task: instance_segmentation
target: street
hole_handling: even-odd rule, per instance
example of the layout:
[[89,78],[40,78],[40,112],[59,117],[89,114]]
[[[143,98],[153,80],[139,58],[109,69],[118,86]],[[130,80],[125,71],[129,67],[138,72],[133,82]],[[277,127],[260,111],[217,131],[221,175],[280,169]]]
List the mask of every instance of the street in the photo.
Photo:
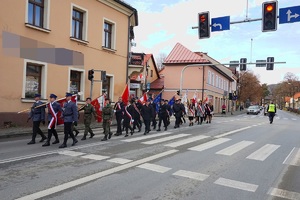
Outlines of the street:
[[[101,143],[102,129],[95,129],[96,137],[81,142],[82,130],[78,137],[79,141],[76,146],[71,146],[72,139],[68,139],[68,147],[64,149],[58,149],[59,144],[43,147],[41,142],[34,145],[26,145],[29,138],[9,139],[0,142],[0,189],[1,199],[6,200],[17,199],[21,200],[44,199],[55,200],[59,199],[68,200],[171,200],[227,200],[300,199],[300,133],[299,129],[300,117],[284,111],[278,110],[273,124],[269,124],[268,119],[262,112],[258,115],[250,115],[244,114],[221,117],[214,117],[211,124],[188,126],[188,121],[178,129],[173,129],[174,121],[170,125],[168,131],[152,131],[146,136],[141,132],[125,138],[124,131],[122,136],[113,136],[111,140]],[[63,136],[60,132],[59,136],[62,142]]]

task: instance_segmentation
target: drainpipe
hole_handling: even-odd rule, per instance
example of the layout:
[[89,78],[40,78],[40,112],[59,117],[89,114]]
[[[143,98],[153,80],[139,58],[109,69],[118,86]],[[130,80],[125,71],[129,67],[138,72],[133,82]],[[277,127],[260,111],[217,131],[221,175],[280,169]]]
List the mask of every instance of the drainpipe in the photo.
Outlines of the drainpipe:
[[127,51],[127,63],[126,68],[127,66],[126,73],[126,80],[125,84],[127,83],[129,78],[128,75],[129,65],[129,61],[130,45],[130,41],[131,43],[130,36],[130,18],[133,16],[134,12],[132,12],[132,13],[128,18],[128,41],[127,46],[128,44],[127,48],[128,46]]
[[204,65],[202,66],[203,68],[203,74],[202,87],[202,101],[204,101],[204,80],[205,82],[204,76],[205,70],[204,69]]

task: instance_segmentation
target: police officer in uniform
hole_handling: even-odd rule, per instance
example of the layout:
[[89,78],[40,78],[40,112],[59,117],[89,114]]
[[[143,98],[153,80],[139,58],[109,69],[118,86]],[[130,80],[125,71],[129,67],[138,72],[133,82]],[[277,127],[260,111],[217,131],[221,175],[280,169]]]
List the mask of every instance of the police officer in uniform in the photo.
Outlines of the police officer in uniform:
[[50,143],[52,135],[53,134],[55,138],[55,141],[51,144],[55,144],[59,143],[59,140],[58,135],[56,130],[57,118],[57,113],[60,111],[62,111],[61,107],[59,103],[55,101],[57,97],[55,94],[50,94],[50,101],[48,105],[48,137],[46,143],[42,145],[43,147],[48,146],[50,146]]
[[124,113],[124,104],[122,100],[122,97],[119,97],[118,102],[115,104],[114,109],[115,114],[117,123],[117,131],[115,135],[117,136],[122,135],[122,121]]
[[102,110],[103,127],[105,136],[104,137],[101,141],[106,141],[106,140],[111,138],[112,134],[112,131],[111,133],[110,128],[113,116],[113,109],[111,105],[110,99],[106,98],[105,101],[105,106]]
[[138,98],[133,98],[132,101],[132,105],[134,109],[133,110],[133,118],[134,120],[133,125],[133,129],[136,129],[136,127],[138,128],[138,132],[140,132],[142,127],[141,116],[141,110],[140,112],[142,105],[139,101],[138,103]]
[[78,141],[75,137],[72,130],[72,124],[73,122],[76,127],[78,120],[78,114],[77,107],[75,103],[71,101],[72,95],[71,93],[66,93],[66,101],[63,108],[64,129],[64,140],[63,144],[59,146],[59,148],[63,148],[67,147],[67,142],[69,134],[70,136],[73,140],[72,146],[74,146]]
[[172,110],[171,105],[168,104],[168,100],[165,100],[165,104],[167,107],[167,114],[168,112],[167,119],[167,127],[170,123],[170,118],[172,115]]
[[84,122],[85,128],[84,135],[81,140],[86,140],[86,137],[89,132],[90,134],[90,138],[94,138],[93,137],[95,134],[94,135],[93,131],[90,126],[92,121],[92,119],[93,115],[96,121],[97,117],[94,106],[91,103],[91,98],[89,97],[87,98],[86,99],[86,104],[80,109],[78,111],[84,110]]
[[156,123],[157,125],[156,118],[156,113],[157,115],[156,110],[156,104],[154,103],[152,98],[149,98],[150,102],[150,106],[152,107],[152,113],[151,118],[153,129],[156,129]]
[[142,106],[142,110],[141,111],[145,126],[145,130],[144,135],[145,135],[150,132],[150,124],[152,117],[153,112],[153,108],[150,104],[151,100],[149,99],[146,103],[146,104]]
[[274,101],[271,101],[267,108],[268,113],[269,117],[270,124],[274,123],[273,122],[274,117],[276,112],[276,105],[272,102]]
[[[42,142],[48,138],[43,134],[43,133],[39,127],[41,122],[44,124],[45,124],[45,106],[40,106],[40,105],[44,104],[40,101],[41,94],[35,94],[34,98],[35,100],[31,108],[31,112],[29,113],[29,117],[27,121],[29,121],[31,118],[33,122],[33,132],[31,141],[27,143],[28,145],[33,144],[35,144],[35,139],[37,134],[41,135],[42,139],[39,141]],[[41,107],[35,108],[38,106],[39,106]]]
[[168,108],[166,104],[165,103],[164,99],[161,99],[160,105],[158,113],[159,119],[158,127],[157,131],[161,131],[161,129],[160,129],[162,121],[163,121],[163,122],[165,129],[164,129],[166,132],[168,124],[167,120],[168,114],[168,110],[167,110]]
[[178,98],[175,102],[175,104],[173,106],[173,111],[176,119],[174,128],[179,128],[181,121],[181,119],[183,115],[184,112],[185,114],[185,110],[184,108],[181,104]]

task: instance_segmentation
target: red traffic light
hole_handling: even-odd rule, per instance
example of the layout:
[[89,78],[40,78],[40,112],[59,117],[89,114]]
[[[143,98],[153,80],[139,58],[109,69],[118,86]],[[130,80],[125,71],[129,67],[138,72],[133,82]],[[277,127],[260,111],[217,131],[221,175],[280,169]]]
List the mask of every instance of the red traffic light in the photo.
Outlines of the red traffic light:
[[270,4],[266,6],[266,11],[268,12],[272,12],[274,10],[274,6],[271,4]]
[[203,22],[207,21],[206,20],[206,16],[205,15],[201,15],[200,17],[200,21]]

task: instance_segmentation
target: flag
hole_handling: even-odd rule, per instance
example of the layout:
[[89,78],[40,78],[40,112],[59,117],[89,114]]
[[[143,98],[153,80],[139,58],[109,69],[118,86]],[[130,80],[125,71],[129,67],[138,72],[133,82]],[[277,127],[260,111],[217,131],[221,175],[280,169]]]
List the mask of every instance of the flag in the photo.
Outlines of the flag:
[[147,92],[145,92],[141,98],[140,97],[139,101],[141,104],[145,104],[146,103],[148,99],[147,94]]
[[192,103],[196,104],[197,100],[197,93],[196,92],[197,92],[196,90],[194,94],[193,97],[193,102]]
[[[57,114],[57,125],[65,124],[64,123],[64,121],[62,117],[63,116],[63,112],[61,111],[60,110]],[[66,98],[56,101],[60,104],[61,108],[65,107],[64,106],[65,101],[66,103]],[[76,94],[72,96],[71,101],[75,103],[77,106],[77,94]]]
[[94,106],[97,116],[97,120],[99,123],[102,122],[102,110],[105,105],[106,107],[105,102],[106,95],[104,92],[104,94],[100,96],[92,101],[91,100],[91,104]]
[[156,112],[160,111],[159,110],[159,103],[161,102],[162,96],[162,92],[161,92],[154,98],[153,102],[156,106]]
[[168,104],[171,106],[173,106],[175,103],[175,96],[174,96],[169,100]]
[[122,97],[122,100],[125,105],[127,105],[127,104],[129,100],[130,94],[130,90],[128,82],[125,87],[121,97]]

